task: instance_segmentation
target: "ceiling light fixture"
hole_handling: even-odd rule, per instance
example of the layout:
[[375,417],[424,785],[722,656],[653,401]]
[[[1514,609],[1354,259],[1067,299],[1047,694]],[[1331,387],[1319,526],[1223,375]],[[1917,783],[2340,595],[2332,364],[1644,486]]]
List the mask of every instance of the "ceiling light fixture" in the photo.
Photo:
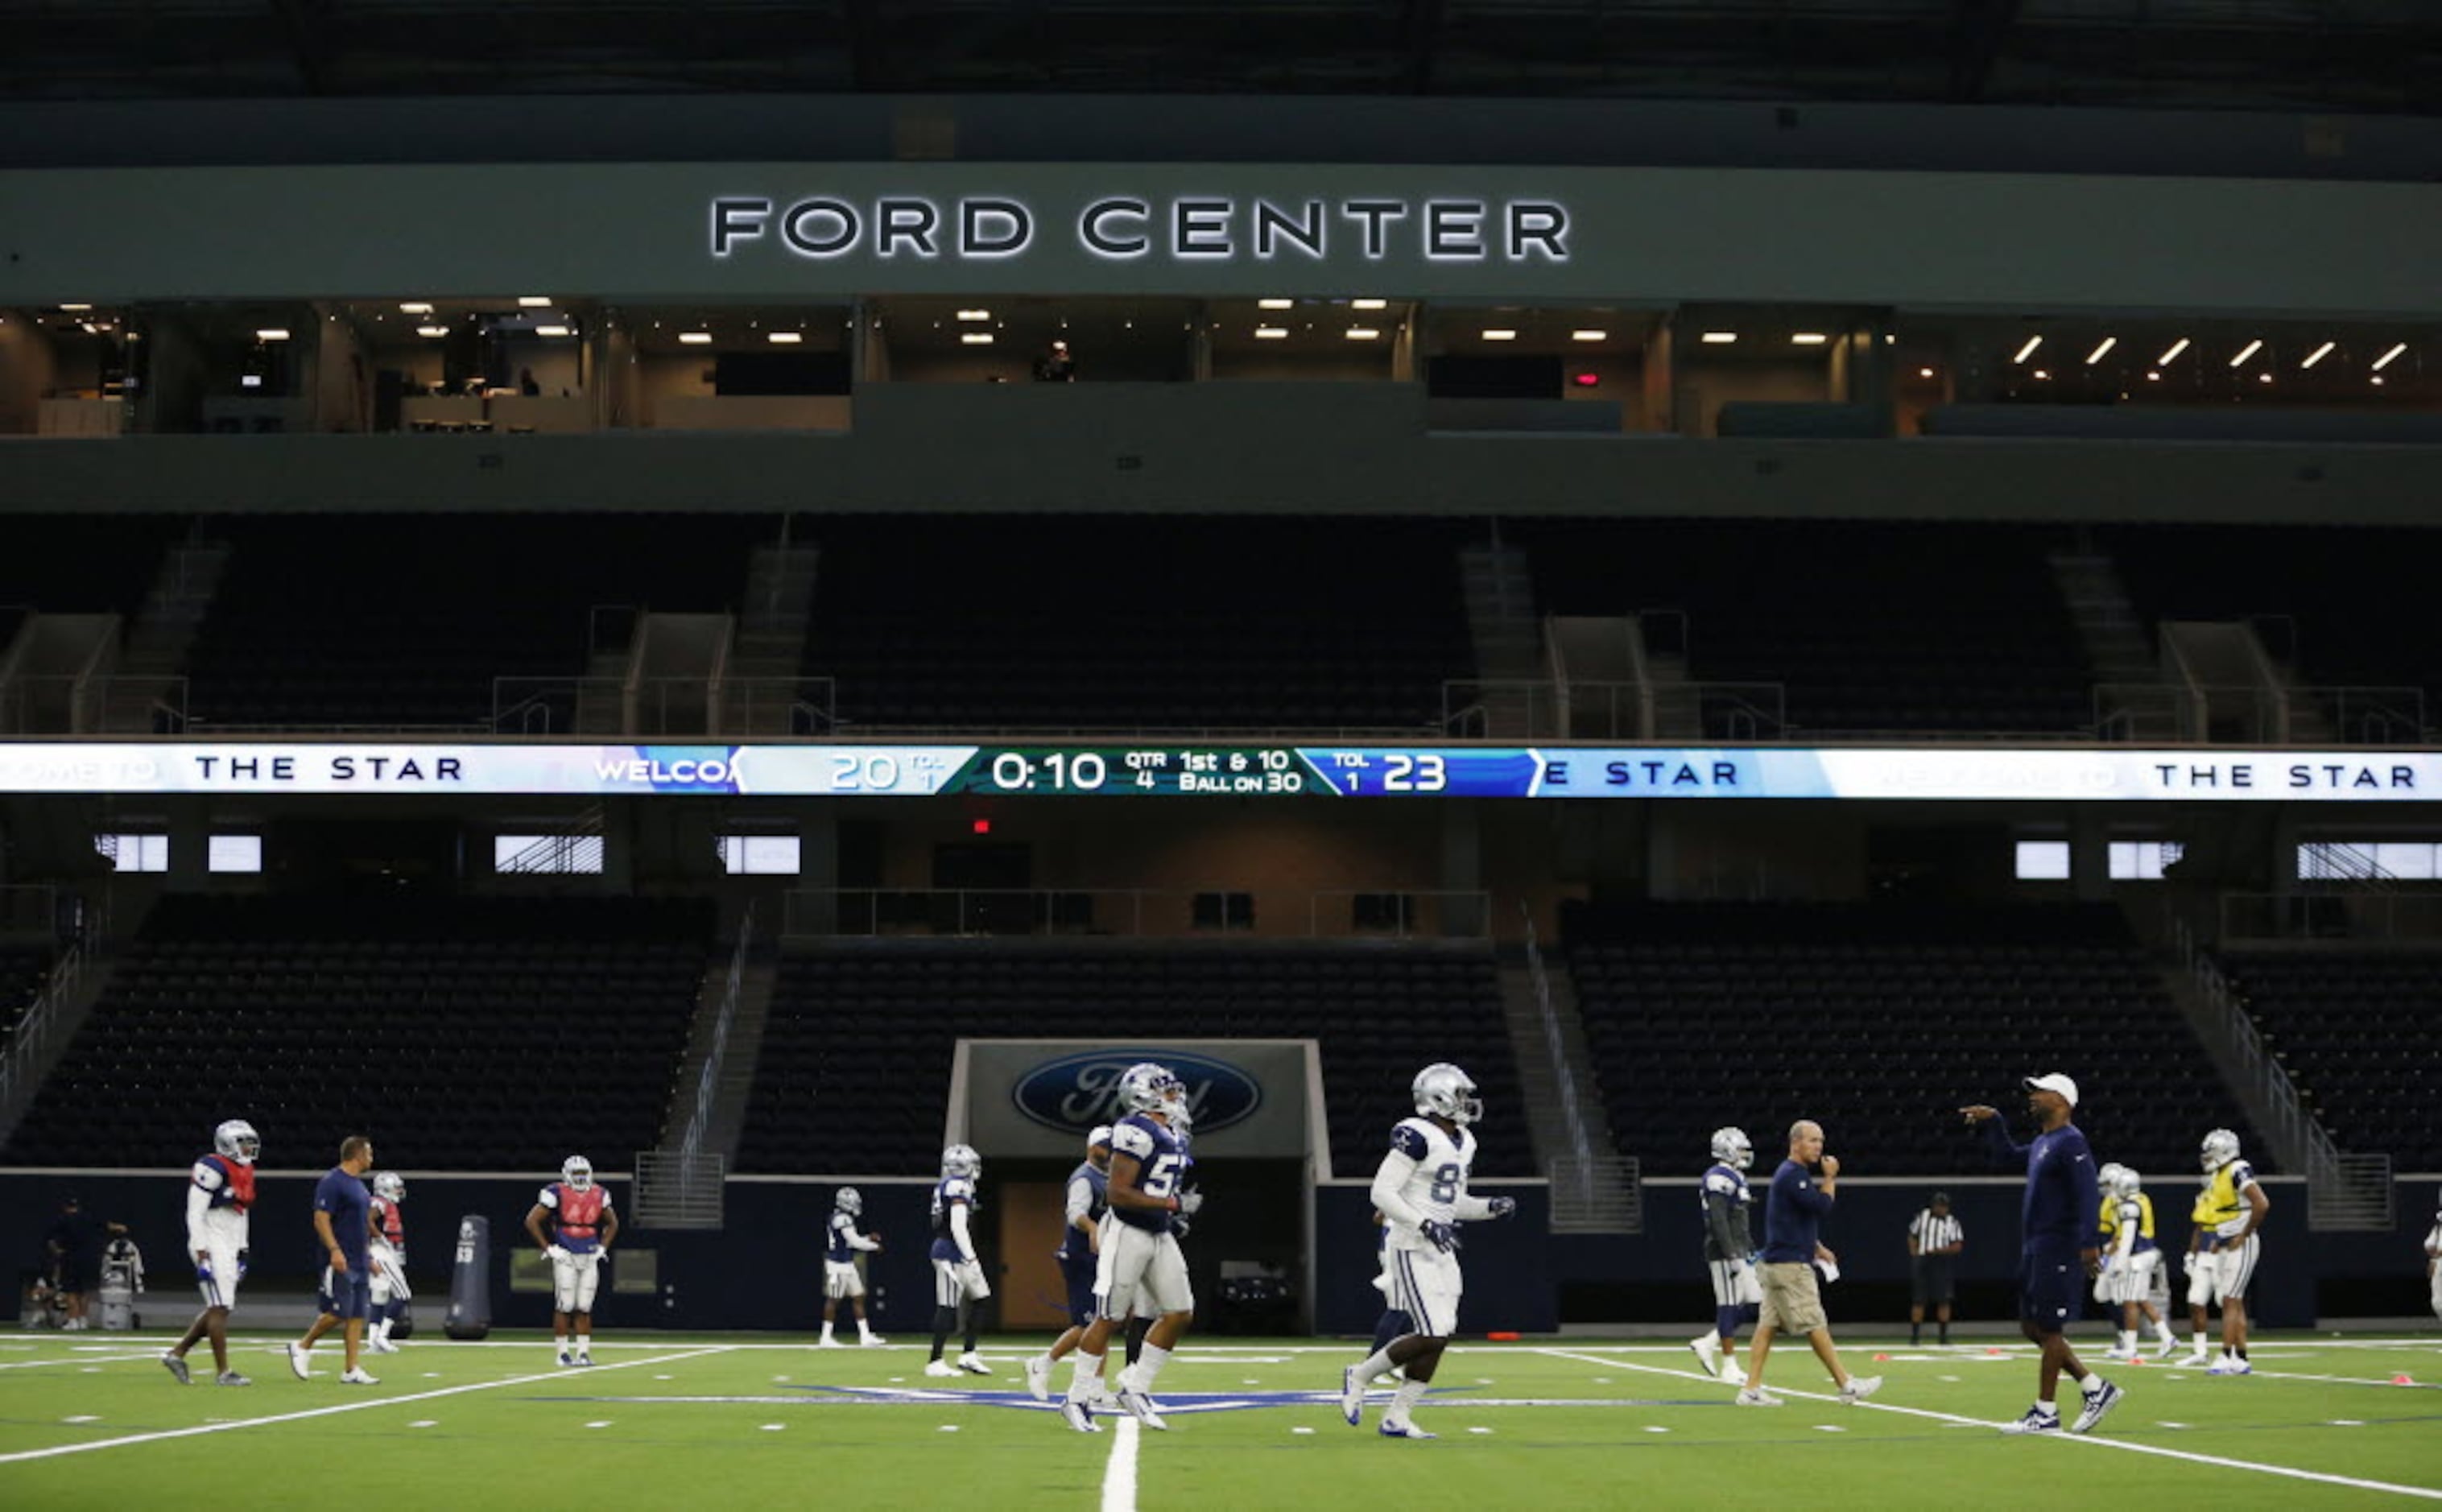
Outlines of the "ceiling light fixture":
[[550,296],[522,296],[518,299],[517,303],[523,308],[548,308],[556,302]]
[[960,340],[962,344],[974,346],[992,345],[994,340],[993,334],[987,332],[970,332],[961,334]]
[[1266,298],[1257,300],[1258,307],[1265,310],[1285,310],[1293,308],[1295,301],[1285,298]]
[[682,345],[710,345],[714,339],[711,333],[697,331],[680,333],[677,338]]
[[1739,338],[1738,333],[1731,331],[1706,331],[1701,334],[1700,339],[1703,344],[1715,345],[1734,344]]
[[1274,326],[1257,326],[1253,333],[1256,339],[1282,339],[1287,337],[1288,332],[1285,327]]
[[434,306],[428,301],[405,301],[397,306],[399,313],[410,315],[429,315],[434,313]]
[[540,337],[549,338],[566,337],[574,334],[571,327],[559,324],[542,324],[535,327],[535,335]]
[[2086,364],[2089,366],[2096,364],[2116,346],[2117,337],[2106,337],[2092,350],[2085,360]]
[[1482,338],[1486,341],[1503,342],[1515,340],[1519,333],[1513,328],[1487,328],[1481,332]]
[[1793,334],[1791,339],[1793,345],[1814,346],[1826,344],[1830,340],[1828,334],[1817,332],[1799,332]]
[[2190,338],[2183,337],[2178,338],[2158,357],[2157,367],[2166,366],[2187,350],[2191,343]]
[[2029,337],[2016,352],[2012,359],[2014,364],[2023,364],[2043,344],[2045,337],[2038,334]]
[[2380,373],[2406,351],[2407,343],[2403,341],[2395,345],[2374,363],[2371,371]]
[[2230,359],[2229,366],[2234,370],[2246,364],[2265,344],[2263,338],[2257,338],[2251,341]]
[[1374,327],[1355,326],[1346,329],[1345,337],[1351,340],[1370,340],[1377,338],[1380,335],[1379,330]]
[[416,326],[416,334],[420,337],[430,338],[442,337],[449,335],[449,328],[445,325],[428,325]]
[[956,311],[956,319],[961,321],[977,322],[992,319],[992,313],[989,309],[975,308],[962,308]]
[[1583,342],[1599,342],[1607,339],[1609,335],[1606,330],[1595,329],[1580,329],[1571,331],[1572,340]]
[[2335,340],[2326,340],[2301,362],[2301,371],[2310,370],[2334,350],[2337,344]]
[[284,341],[290,339],[290,332],[283,328],[264,328],[256,330],[255,337],[260,341],[268,342]]
[[1387,300],[1372,298],[1352,300],[1349,306],[1355,311],[1378,311],[1386,309],[1388,304]]

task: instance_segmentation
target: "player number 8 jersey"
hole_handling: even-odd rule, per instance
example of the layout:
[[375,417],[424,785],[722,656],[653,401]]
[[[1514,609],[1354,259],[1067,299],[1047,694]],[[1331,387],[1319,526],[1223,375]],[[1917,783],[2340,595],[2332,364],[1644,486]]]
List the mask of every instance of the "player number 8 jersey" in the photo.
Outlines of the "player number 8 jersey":
[[[1414,1162],[1414,1167],[1399,1190],[1401,1197],[1425,1219],[1446,1224],[1460,1220],[1459,1203],[1465,1195],[1478,1142],[1470,1130],[1461,1126],[1454,1139],[1428,1119],[1416,1117],[1401,1120],[1392,1132],[1392,1150]],[[1432,1248],[1417,1228],[1395,1220],[1389,1229],[1389,1247],[1397,1249]]]

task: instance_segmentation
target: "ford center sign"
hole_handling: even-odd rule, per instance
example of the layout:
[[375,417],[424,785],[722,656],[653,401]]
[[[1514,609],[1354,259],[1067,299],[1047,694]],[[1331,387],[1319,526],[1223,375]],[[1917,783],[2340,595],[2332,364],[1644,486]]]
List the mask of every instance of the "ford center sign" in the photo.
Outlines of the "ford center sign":
[[1185,1084],[1196,1133],[1211,1133],[1243,1122],[1263,1104],[1263,1087],[1253,1076],[1228,1063],[1208,1057],[1172,1052],[1121,1049],[1093,1051],[1066,1056],[1040,1065],[1018,1079],[1011,1089],[1011,1101],[1022,1116],[1037,1124],[1066,1133],[1081,1134],[1124,1116],[1117,1102],[1118,1084],[1128,1066],[1149,1059],[1170,1066]]

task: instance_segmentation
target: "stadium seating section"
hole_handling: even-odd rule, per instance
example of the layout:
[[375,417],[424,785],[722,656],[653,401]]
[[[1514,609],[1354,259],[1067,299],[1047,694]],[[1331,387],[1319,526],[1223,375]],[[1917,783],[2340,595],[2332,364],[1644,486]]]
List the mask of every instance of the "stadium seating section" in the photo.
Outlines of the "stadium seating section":
[[940,1140],[956,1041],[961,1037],[1100,1038],[1127,1040],[1154,1032],[1184,1038],[1320,1038],[1336,1171],[1369,1175],[1394,1123],[1413,1111],[1408,1091],[1415,1070],[1438,1059],[1457,1062],[1477,1079],[1490,1110],[1477,1170],[1482,1175],[1529,1175],[1535,1166],[1505,1033],[1495,963],[1488,953],[1407,946],[1279,949],[1240,945],[1150,950],[1017,947],[972,941],[824,950],[785,956],[756,1076],[739,1163],[743,1171],[930,1174]]
[[135,612],[155,586],[164,550],[189,528],[179,517],[114,515],[64,516],[33,514],[9,517],[0,527],[0,651],[5,651],[13,629],[7,609],[21,608],[56,613]]
[[1069,729],[1423,727],[1439,721],[1443,680],[1467,676],[1470,665],[1456,555],[1468,531],[1459,526],[1238,519],[966,518],[828,520],[815,531],[824,555],[809,667],[836,677],[842,717],[868,726]]
[[175,1167],[191,1159],[218,1120],[243,1115],[262,1132],[270,1166],[317,1167],[350,1132],[373,1134],[386,1164],[427,1169],[554,1169],[574,1150],[613,1169],[658,1138],[703,975],[713,919],[708,902],[616,900],[293,900],[165,899],[142,931],[4,1153],[13,1164]]
[[776,537],[776,517],[609,515],[577,517],[422,516],[241,519],[214,530],[233,547],[216,599],[190,653],[191,713],[210,725],[479,725],[494,716],[494,678],[570,678],[587,672],[590,611],[596,606],[632,606],[660,611],[708,612],[731,609],[744,588],[751,544]]
[[2398,1172],[2442,1170],[2442,1128],[2433,1110],[2442,1103],[2442,956],[2415,951],[2319,951],[2233,952],[2221,960],[2244,1006],[2339,1146],[2345,1151],[2390,1154]]
[[2273,655],[2294,659],[2296,681],[2309,686],[2415,686],[2425,690],[2428,723],[2442,724],[2442,662],[2415,648],[2429,644],[2432,585],[2442,571],[2442,538],[2426,529],[2123,527],[2104,534],[2100,543],[2115,556],[2137,607],[2151,624],[2165,619],[2222,620],[2272,615],[2263,633]]
[[5,1052],[24,1013],[40,994],[46,979],[52,953],[47,947],[0,946],[0,1052]]
[[1789,1123],[1809,1117],[1825,1125],[1831,1150],[1856,1175],[1938,1174],[1977,1170],[1982,1158],[1955,1110],[1970,1102],[1999,1105],[2024,1134],[2022,1076],[2066,1070],[2082,1087],[2077,1120],[2101,1156],[2165,1177],[2189,1175],[2201,1134],[2216,1125],[2239,1129],[2259,1167],[2270,1164],[2140,948],[2107,904],[1977,909],[1860,904],[1659,904],[1575,910],[1566,922],[1570,965],[1611,1122],[1623,1153],[1641,1157],[1649,1174],[1702,1165],[1711,1129],[1739,1123],[1753,1137],[1760,1165],[1774,1163]]
[[1541,519],[1518,523],[1509,533],[1530,549],[1540,612],[1609,617],[1672,609],[1687,615],[1687,675],[1695,681],[1780,683],[1794,736],[1860,731],[1993,731],[2065,735],[2093,723],[2091,676],[2045,556],[2060,533],[2013,527],[1946,524],[1618,521],[1582,522]]

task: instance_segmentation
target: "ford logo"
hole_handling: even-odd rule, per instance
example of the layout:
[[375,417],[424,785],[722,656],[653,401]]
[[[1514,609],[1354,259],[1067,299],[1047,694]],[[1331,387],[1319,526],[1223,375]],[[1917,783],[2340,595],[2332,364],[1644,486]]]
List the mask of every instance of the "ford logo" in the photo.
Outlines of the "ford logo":
[[1029,1120],[1064,1133],[1082,1134],[1100,1124],[1114,1123],[1126,1115],[1117,1102],[1120,1079],[1131,1066],[1150,1060],[1169,1066],[1184,1084],[1196,1135],[1205,1135],[1240,1123],[1257,1112],[1264,1097],[1259,1084],[1246,1072],[1224,1062],[1201,1056],[1145,1050],[1101,1050],[1067,1056],[1044,1064],[1020,1078],[1011,1093],[1013,1104]]

